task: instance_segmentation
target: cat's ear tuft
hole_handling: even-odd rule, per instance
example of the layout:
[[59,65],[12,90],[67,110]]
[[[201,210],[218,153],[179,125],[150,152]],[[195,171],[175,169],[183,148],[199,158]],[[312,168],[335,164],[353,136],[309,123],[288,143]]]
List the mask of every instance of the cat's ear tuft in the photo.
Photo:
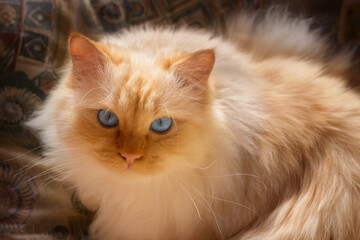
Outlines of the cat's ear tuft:
[[183,86],[192,85],[198,90],[203,89],[207,86],[207,81],[213,68],[215,61],[215,54],[213,49],[207,49],[205,50],[198,51],[181,60],[177,62],[170,68],[174,73],[177,78],[181,81]]
[[79,78],[78,80],[83,81],[87,81],[94,77],[98,77],[99,75],[104,69],[106,59],[104,54],[96,45],[96,43],[84,36],[78,33],[71,33],[69,40],[69,47],[71,58],[73,65],[73,69],[75,76]]

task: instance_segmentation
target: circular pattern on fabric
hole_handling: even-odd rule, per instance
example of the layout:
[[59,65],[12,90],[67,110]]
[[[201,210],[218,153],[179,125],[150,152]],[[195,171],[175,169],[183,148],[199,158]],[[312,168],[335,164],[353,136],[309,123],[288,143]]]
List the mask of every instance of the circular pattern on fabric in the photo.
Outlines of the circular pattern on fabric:
[[140,2],[132,1],[134,2],[130,2],[129,5],[130,13],[131,13],[130,17],[140,17],[144,15],[144,11],[145,11],[144,5]]
[[102,27],[103,27],[105,31],[115,31],[125,26],[127,21],[126,22],[127,17],[125,9],[123,3],[120,1],[116,1],[112,0],[104,2],[105,1],[99,0],[92,0],[91,3],[98,18]]
[[119,5],[113,2],[111,2],[104,5],[100,8],[100,16],[107,22],[112,23],[116,23],[120,21],[123,15],[121,11],[121,9]]
[[55,226],[50,232],[50,233],[54,238],[59,239],[63,239],[67,237],[68,237],[70,232],[69,231],[65,226],[59,225],[57,226]]
[[92,212],[85,207],[78,198],[76,193],[74,192],[71,196],[71,202],[75,210],[82,215],[87,215],[85,216],[91,215],[94,213]]
[[0,228],[0,232],[8,232],[15,228],[23,226],[26,222],[33,208],[33,204],[35,199],[36,182],[32,179],[30,175],[22,173],[20,169],[8,164],[0,163]]
[[0,112],[0,121],[11,124],[15,124],[20,123],[26,120],[30,115],[42,102],[40,98],[35,94],[31,92],[24,88],[19,88],[8,86],[0,89],[0,109],[3,109]]

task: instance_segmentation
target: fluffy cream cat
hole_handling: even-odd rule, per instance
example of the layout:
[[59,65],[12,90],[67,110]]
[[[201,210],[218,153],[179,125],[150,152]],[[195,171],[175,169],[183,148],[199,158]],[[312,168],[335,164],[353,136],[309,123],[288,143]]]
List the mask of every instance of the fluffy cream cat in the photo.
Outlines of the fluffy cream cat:
[[286,14],[269,11],[260,21],[257,17],[243,15],[232,20],[227,36],[219,36],[201,30],[137,28],[118,34],[105,36],[98,43],[78,34],[71,34],[69,41],[70,62],[59,84],[49,97],[43,108],[29,124],[39,130],[46,149],[47,162],[57,165],[63,180],[74,186],[85,205],[97,211],[90,229],[91,237],[99,239],[229,239],[326,239],[357,239],[360,234],[360,101],[358,94],[347,87],[340,75],[350,65],[344,56],[325,61],[326,41],[310,30],[308,21],[289,18]]

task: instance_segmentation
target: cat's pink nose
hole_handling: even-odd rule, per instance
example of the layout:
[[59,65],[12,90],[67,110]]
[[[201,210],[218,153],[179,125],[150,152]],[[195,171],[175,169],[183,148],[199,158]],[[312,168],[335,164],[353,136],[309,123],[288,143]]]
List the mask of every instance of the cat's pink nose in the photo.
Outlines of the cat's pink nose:
[[130,165],[133,165],[135,161],[136,160],[142,157],[141,155],[137,154],[136,154],[120,153],[120,154],[124,159],[125,157],[126,162],[129,168],[130,167],[132,166]]

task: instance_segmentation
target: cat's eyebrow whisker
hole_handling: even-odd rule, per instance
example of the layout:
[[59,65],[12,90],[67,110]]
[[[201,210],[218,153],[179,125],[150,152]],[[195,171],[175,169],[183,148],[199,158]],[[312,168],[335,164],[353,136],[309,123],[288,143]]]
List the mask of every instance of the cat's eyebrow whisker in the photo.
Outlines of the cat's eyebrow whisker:
[[83,103],[83,101],[87,96],[89,94],[93,91],[97,90],[98,89],[103,89],[100,87],[95,87],[86,92],[80,100],[78,104],[79,104]]
[[194,101],[198,99],[198,98],[193,96],[193,94],[188,93],[184,91],[182,91],[174,93],[176,94],[183,99],[189,99],[194,100]]
[[105,110],[110,111],[111,106],[110,108],[110,106]]
[[[93,104],[93,103],[98,101],[98,99],[94,98],[89,98],[85,100],[83,99],[80,103],[79,101],[78,105],[82,104],[83,105],[82,107],[86,108],[87,109],[94,109],[94,106],[90,105]],[[88,106],[84,106],[85,105],[89,105]]]

